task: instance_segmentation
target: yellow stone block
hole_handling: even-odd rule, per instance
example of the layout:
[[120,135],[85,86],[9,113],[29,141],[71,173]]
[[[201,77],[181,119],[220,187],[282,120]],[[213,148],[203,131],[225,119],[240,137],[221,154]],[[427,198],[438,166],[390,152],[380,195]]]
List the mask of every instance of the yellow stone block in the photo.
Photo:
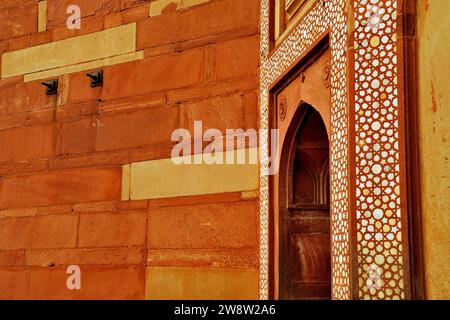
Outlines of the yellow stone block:
[[[175,164],[171,159],[154,160],[135,163],[131,163],[130,194],[130,199],[135,200],[165,198],[184,196],[221,193],[228,192],[236,192],[257,190],[259,186],[259,165],[257,160],[252,164],[248,161],[244,164],[193,164],[202,159],[200,155],[177,158],[177,160],[190,161],[192,164]],[[226,152],[218,153],[218,157],[236,156],[236,151],[228,151]],[[240,150],[248,154],[258,154],[258,149],[254,149]]]
[[149,16],[152,17],[156,16],[161,15],[163,10],[169,5],[172,4],[176,4],[178,9],[180,4],[180,0],[158,0],[150,3],[150,9]]
[[98,32],[67,39],[38,46],[27,48],[21,50],[4,53],[2,57],[2,78],[34,73],[42,71],[81,63],[125,54],[135,52],[136,46],[136,23],[130,24]]
[[254,300],[258,299],[258,292],[259,274],[257,269],[205,268],[171,267],[151,267],[147,269],[146,286],[146,299],[153,300]]
[[169,5],[172,4],[176,4],[176,8],[178,9],[182,9],[197,5],[208,2],[210,0],[156,0],[158,1],[151,2],[150,5],[150,11],[149,16],[152,17],[161,15],[163,10]]
[[41,32],[46,31],[47,27],[47,0],[43,0],[45,1],[40,1],[38,5],[38,32]]
[[119,64],[131,61],[143,59],[144,57],[144,51],[139,51],[121,55],[88,62],[44,71],[25,75],[24,78],[24,82],[35,81],[33,80],[44,79],[53,77],[57,77],[61,75],[77,72],[85,70],[93,69],[111,65]]
[[186,8],[197,5],[205,3],[209,1],[210,0],[181,0],[181,3],[179,7],[180,9],[185,8]]

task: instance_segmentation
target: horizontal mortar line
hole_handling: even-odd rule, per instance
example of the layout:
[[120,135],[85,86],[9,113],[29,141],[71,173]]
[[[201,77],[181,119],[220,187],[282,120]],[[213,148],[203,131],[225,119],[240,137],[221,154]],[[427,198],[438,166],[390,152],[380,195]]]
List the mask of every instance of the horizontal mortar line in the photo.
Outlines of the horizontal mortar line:
[[[26,264],[15,266],[6,266],[4,267],[0,266],[0,270],[18,271],[24,271],[24,272],[40,270],[59,271],[67,270],[66,269],[67,266],[74,263],[69,263],[65,264],[61,264],[52,266],[44,266],[37,264]],[[83,263],[76,264],[85,267],[85,271],[92,271],[91,269],[99,268],[104,269],[130,268],[147,268],[146,262],[141,262],[137,264],[95,264],[81,264]]]
[[123,246],[105,247],[55,247],[51,248],[47,247],[39,248],[28,248],[16,249],[0,250],[0,252],[5,251],[10,251],[23,250],[26,254],[27,252],[40,251],[57,251],[78,250],[103,251],[107,250],[109,251],[117,249],[138,250],[142,251],[143,250],[147,250],[147,248],[144,244],[144,246],[134,247]]
[[254,36],[259,36],[258,28],[252,25],[242,27],[233,29],[229,31],[222,32],[211,35],[195,38],[184,40],[177,41],[168,43],[164,45],[157,45],[145,48],[151,50],[160,48],[166,46],[173,46],[176,52],[187,50],[199,47],[203,47],[206,45],[217,44],[217,43],[247,38]]
[[84,250],[98,251],[113,250],[122,250],[126,249],[130,251],[133,250],[148,250],[147,246],[145,245],[142,245],[138,246],[119,246],[103,247],[105,246],[99,247],[44,247],[34,248],[24,247],[18,248],[4,249],[0,250],[0,252],[11,251],[24,251],[25,255],[30,252],[35,251],[58,251],[79,250],[77,251]]
[[116,263],[112,264],[100,263],[95,263],[73,262],[61,263],[49,265],[45,265],[36,263],[36,264],[27,263],[22,266],[14,266],[11,268],[27,268],[31,267],[38,268],[42,268],[54,270],[57,270],[64,267],[64,269],[69,265],[76,265],[86,267],[99,267],[103,268],[126,267],[130,267],[147,266],[146,262],[145,261],[143,262],[135,263],[129,264],[131,263]]
[[215,266],[210,266],[202,265],[204,266],[199,265],[195,266],[181,265],[172,265],[168,266],[160,265],[156,265],[148,264],[148,261],[146,265],[147,268],[160,269],[179,269],[183,268],[196,269],[218,269],[239,270],[250,270],[255,271],[259,270],[259,266],[260,264],[248,266],[249,265],[239,266],[227,266],[223,265]]
[[211,264],[208,264],[200,262],[197,265],[195,262],[189,261],[185,262],[185,264],[170,265],[162,263],[156,262],[158,263],[148,262],[144,265],[148,269],[152,268],[155,269],[157,268],[164,269],[188,268],[193,269],[216,269],[239,270],[259,270],[259,264],[255,265],[244,265],[246,264],[238,265],[227,265],[226,262],[219,262]]
[[[186,196],[187,199],[177,200],[172,200],[175,198],[166,198],[150,199],[150,204],[148,210],[147,208],[149,214],[152,214],[153,209],[167,208],[182,207],[192,207],[209,205],[226,204],[230,204],[230,203],[234,204],[244,202],[250,202],[255,201],[258,197],[252,198],[244,198],[230,199],[229,201],[223,200],[218,199],[218,201],[209,201],[201,203],[193,203],[185,204],[181,203],[177,204],[175,203],[178,201],[182,202],[183,200],[186,201],[190,198],[205,196],[216,196],[235,193],[237,195],[247,191],[235,191],[233,192],[226,192],[206,194]],[[171,200],[176,204],[165,205],[152,204],[152,199],[153,201],[164,200]],[[138,200],[129,200],[132,201],[140,201]],[[251,191],[257,191],[256,189]]]

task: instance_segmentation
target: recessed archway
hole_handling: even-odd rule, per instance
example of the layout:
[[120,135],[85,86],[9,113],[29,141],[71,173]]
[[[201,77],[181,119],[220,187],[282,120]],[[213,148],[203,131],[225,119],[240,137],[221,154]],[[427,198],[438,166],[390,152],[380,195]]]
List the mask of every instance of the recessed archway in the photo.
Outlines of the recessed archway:
[[278,298],[283,299],[331,299],[331,265],[330,230],[329,173],[329,140],[325,125],[319,112],[310,105],[303,103],[297,109],[288,129],[281,154],[279,184],[278,190],[279,194],[278,220],[276,224],[278,228]]

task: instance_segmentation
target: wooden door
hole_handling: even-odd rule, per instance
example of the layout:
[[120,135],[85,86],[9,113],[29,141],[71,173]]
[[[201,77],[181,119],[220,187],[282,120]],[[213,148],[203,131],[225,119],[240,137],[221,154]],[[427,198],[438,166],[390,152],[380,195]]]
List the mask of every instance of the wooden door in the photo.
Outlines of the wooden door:
[[286,188],[280,188],[280,197],[288,197],[288,207],[279,208],[279,262],[280,299],[293,299],[297,300],[310,299],[331,299],[331,263],[330,240],[329,179],[328,161],[329,155],[329,145],[327,131],[320,115],[312,106],[303,105],[298,108],[305,108],[300,123],[292,123],[298,128],[287,154],[282,156],[290,157],[287,168],[288,172],[284,176],[288,179]]

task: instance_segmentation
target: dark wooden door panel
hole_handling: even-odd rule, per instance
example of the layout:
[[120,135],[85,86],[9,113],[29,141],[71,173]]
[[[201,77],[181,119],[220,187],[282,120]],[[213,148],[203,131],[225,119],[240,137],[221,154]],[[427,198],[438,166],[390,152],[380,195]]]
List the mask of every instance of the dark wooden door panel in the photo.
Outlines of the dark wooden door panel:
[[292,266],[292,280],[298,280],[312,283],[317,282],[325,282],[330,281],[330,276],[331,272],[330,267],[330,259],[329,234],[310,234],[305,233],[301,234],[291,234],[291,254],[296,257],[297,263]]
[[330,229],[329,220],[328,218],[316,218],[292,219],[292,217],[289,221],[289,228],[290,234],[305,233],[324,233],[328,234]]
[[288,240],[288,247],[284,254],[286,255],[285,262],[286,287],[287,291],[285,299],[329,299],[331,296],[331,263],[330,240],[330,224],[329,217],[324,216],[324,210],[317,210],[314,218],[314,210],[309,209],[306,211],[295,210],[298,212],[309,213],[302,216],[302,214],[296,215],[287,219],[286,235]]
[[291,295],[287,300],[331,300],[331,285],[329,282],[321,283],[317,283],[313,284],[301,282],[292,282],[290,289]]

